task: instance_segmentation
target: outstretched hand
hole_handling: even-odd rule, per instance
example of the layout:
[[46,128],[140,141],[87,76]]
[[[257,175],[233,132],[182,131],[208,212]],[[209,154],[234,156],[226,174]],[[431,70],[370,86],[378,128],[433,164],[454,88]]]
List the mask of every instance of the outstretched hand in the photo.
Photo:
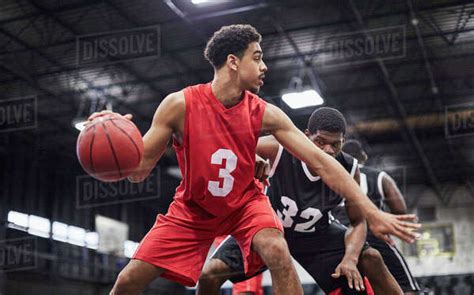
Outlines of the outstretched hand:
[[408,243],[413,243],[421,235],[414,230],[420,229],[422,225],[417,222],[417,218],[415,214],[396,215],[378,210],[367,217],[367,222],[370,229],[376,237],[385,241],[391,245],[395,244],[394,240],[389,235],[393,235]]
[[345,276],[348,282],[349,288],[354,289],[354,288],[358,291],[364,291],[365,289],[364,283],[363,279],[358,270],[356,263],[345,259],[343,259],[340,264],[336,267],[335,272],[330,276],[336,279],[341,276]]

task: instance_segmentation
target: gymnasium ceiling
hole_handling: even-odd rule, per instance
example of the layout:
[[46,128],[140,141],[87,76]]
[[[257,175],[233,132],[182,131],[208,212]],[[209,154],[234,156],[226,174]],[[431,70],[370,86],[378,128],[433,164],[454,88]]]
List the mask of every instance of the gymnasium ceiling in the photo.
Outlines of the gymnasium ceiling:
[[[407,0],[321,1],[217,1],[211,5],[194,5],[188,0],[139,0],[135,1],[113,0],[73,0],[69,1],[5,0],[0,3],[0,96],[2,100],[33,95],[38,99],[38,127],[33,130],[0,133],[3,154],[16,147],[7,144],[15,138],[74,160],[77,132],[70,122],[108,104],[117,112],[134,114],[136,122],[142,132],[146,131],[157,106],[167,94],[189,85],[209,81],[212,76],[212,69],[202,56],[207,38],[224,24],[249,23],[256,27],[263,36],[264,59],[269,68],[261,96],[271,102],[284,107],[280,97],[282,91],[298,78],[306,86],[318,89],[328,106],[335,107],[344,112],[350,126],[349,137],[357,138],[366,144],[373,165],[384,167],[402,167],[408,183],[420,183],[430,185],[442,201],[449,201],[449,189],[443,183],[453,183],[465,186],[472,192],[474,169],[473,135],[451,137],[445,135],[445,111],[454,110],[451,106],[472,102],[474,91],[474,3],[444,0],[432,1]],[[77,36],[152,26],[160,27],[160,57],[102,64],[77,65]],[[367,58],[357,61],[332,58],[327,45],[334,36],[367,36],[371,31],[395,29],[404,34],[402,54],[382,59]],[[303,127],[311,109],[287,112],[299,127]],[[466,109],[453,108],[458,112],[471,114],[469,123],[474,134],[474,115]],[[164,165],[174,165],[173,157],[169,155]]]

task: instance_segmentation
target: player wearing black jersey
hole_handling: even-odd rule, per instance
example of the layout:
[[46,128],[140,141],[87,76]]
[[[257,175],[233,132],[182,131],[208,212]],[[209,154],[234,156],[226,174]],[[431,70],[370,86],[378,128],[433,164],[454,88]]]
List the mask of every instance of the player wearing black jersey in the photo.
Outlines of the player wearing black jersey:
[[[362,189],[379,209],[383,210],[385,204],[393,214],[406,214],[407,210],[403,195],[401,193],[396,183],[389,174],[382,170],[364,166],[368,158],[360,143],[354,139],[344,143],[343,150],[358,159],[360,166],[360,184]],[[412,275],[408,266],[402,255],[396,247],[389,245],[383,241],[378,239],[369,231],[367,237],[369,244],[380,252],[388,268],[406,294],[417,294],[420,290],[419,286],[416,280]],[[350,222],[346,218],[345,210],[341,210],[341,208],[337,208],[334,213],[337,219],[344,223]]]
[[[328,293],[342,287],[345,295],[365,288],[358,267],[368,277],[376,294],[401,294],[401,290],[385,266],[379,253],[365,244],[366,225],[359,206],[348,206],[348,212],[351,222],[349,230],[337,222],[330,222],[329,211],[341,203],[343,198],[327,187],[313,171],[304,163],[295,158],[287,151],[283,149],[273,137],[263,137],[258,141],[257,152],[261,157],[271,160],[272,166],[270,173],[271,186],[268,193],[273,205],[285,228],[285,236],[292,255],[315,280],[322,289]],[[341,153],[346,127],[345,119],[339,111],[324,107],[313,112],[308,123],[308,129],[304,132],[312,142],[327,153],[336,158],[343,167],[357,180],[359,179],[357,160],[347,154]],[[204,268],[198,288],[198,294],[215,294],[228,278],[235,282],[247,279],[241,274],[243,264],[238,245],[232,238],[227,238],[213,255],[211,260]]]

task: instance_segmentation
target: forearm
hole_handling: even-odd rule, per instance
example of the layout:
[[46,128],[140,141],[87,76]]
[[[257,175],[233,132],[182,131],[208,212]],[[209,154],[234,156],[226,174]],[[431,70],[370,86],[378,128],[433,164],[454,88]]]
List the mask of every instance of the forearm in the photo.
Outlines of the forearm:
[[357,183],[337,161],[331,157],[324,154],[318,157],[312,156],[310,162],[308,165],[314,170],[331,189],[346,199],[346,202],[351,204],[351,206],[355,206],[361,213],[363,218],[365,219],[373,213],[378,211],[378,209],[362,191]]
[[365,220],[358,223],[351,225],[348,229],[345,236],[345,254],[343,259],[349,259],[357,264],[358,260],[366,239],[367,230]]
[[147,178],[152,170],[156,165],[159,160],[166,150],[168,139],[165,137],[159,139],[155,138],[159,128],[152,128],[147,132],[143,138],[144,148],[144,152],[142,158],[138,167],[131,174],[128,178],[130,182],[140,182]]

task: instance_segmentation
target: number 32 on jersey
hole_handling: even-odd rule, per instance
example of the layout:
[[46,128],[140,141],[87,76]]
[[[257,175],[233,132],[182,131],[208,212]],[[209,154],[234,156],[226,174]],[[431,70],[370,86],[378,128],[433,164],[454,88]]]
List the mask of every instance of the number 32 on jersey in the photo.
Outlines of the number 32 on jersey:
[[[290,198],[283,196],[281,198],[281,202],[283,206],[283,211],[277,210],[277,215],[282,221],[283,226],[286,228],[291,228],[294,223],[293,217],[297,216],[299,211],[296,202]],[[322,213],[319,209],[308,207],[299,214],[300,218],[308,219],[308,221],[296,224],[294,230],[298,232],[306,233],[315,231],[315,223],[322,217]]]

